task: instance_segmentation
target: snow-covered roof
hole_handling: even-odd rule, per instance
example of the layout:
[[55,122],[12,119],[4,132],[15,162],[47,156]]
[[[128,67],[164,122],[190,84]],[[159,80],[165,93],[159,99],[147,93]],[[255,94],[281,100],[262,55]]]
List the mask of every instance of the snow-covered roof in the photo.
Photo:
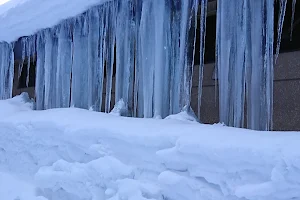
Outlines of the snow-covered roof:
[[101,4],[106,2],[110,0],[10,0],[10,1],[0,6],[0,41],[12,42],[18,39],[19,37],[31,35],[39,30],[55,26],[62,20],[75,16],[84,12],[93,6]]

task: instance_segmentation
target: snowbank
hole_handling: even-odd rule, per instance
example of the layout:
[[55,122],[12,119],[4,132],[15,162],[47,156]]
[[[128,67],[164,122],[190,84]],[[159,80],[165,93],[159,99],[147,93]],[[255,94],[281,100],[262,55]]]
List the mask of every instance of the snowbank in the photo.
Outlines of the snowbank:
[[110,0],[107,0],[43,0],[10,0],[10,1],[0,6],[0,41],[12,42],[23,36],[27,36],[31,35],[35,33],[39,30],[52,27],[56,25],[61,21],[68,18],[73,17],[80,14],[84,12],[93,6],[102,4]]
[[160,200],[193,200],[197,199],[212,200],[300,200],[300,152],[299,148],[300,136],[298,132],[261,132],[230,128],[218,125],[202,125],[193,121],[183,113],[164,120],[150,119],[136,119],[72,108],[68,109],[56,109],[44,111],[22,111],[27,103],[19,97],[9,100],[0,102],[0,109],[15,101],[16,109],[7,116],[0,118],[0,171],[13,175],[34,184],[38,192],[36,194],[52,200],[88,200],[92,199],[129,200],[155,199]]

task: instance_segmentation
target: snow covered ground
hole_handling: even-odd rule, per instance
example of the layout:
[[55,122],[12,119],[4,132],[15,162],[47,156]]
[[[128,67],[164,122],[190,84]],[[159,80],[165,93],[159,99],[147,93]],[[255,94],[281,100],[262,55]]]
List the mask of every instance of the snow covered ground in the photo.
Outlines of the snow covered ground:
[[11,0],[0,6],[0,41],[12,42],[23,36],[29,36],[36,33],[39,30],[52,27],[56,25],[61,21],[68,18],[73,17],[80,14],[84,12],[95,5],[100,5],[110,0],[52,0],[48,1],[42,0]]
[[32,111],[33,106],[25,93],[14,98],[0,102],[0,199],[7,200],[30,200],[34,199],[45,200],[96,200],[100,199],[119,200],[145,200],[149,199],[166,200],[300,200],[300,134],[296,132],[261,132],[224,127],[220,125],[200,125],[184,113],[168,117],[168,119],[139,119],[120,117],[115,114],[107,114],[73,108],[42,111]]

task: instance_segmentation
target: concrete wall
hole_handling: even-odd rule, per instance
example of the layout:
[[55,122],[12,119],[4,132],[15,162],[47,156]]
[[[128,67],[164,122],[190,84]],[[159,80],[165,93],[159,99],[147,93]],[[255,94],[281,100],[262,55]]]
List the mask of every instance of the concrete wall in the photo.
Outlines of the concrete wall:
[[[300,130],[300,51],[280,54],[274,69],[275,76],[274,85],[274,130]],[[219,119],[218,91],[216,91],[215,80],[213,80],[214,67],[214,63],[205,65],[204,69],[203,90],[201,112],[201,121],[208,124],[217,123]],[[197,114],[198,100],[198,85],[199,67],[195,65],[194,72],[192,94],[192,107]],[[34,95],[34,87],[18,89],[18,81],[17,77],[18,71],[18,64],[16,63],[13,95],[17,95],[23,92],[28,92],[32,98]],[[114,88],[113,90],[111,107],[114,103]]]
[[[274,68],[274,116],[274,130],[300,130],[300,51],[296,51],[294,52],[284,53],[280,54],[277,63]],[[201,116],[201,122],[210,124],[219,122],[218,99],[218,91],[216,91],[215,82],[212,78],[214,71],[214,64],[206,64],[204,70],[203,93],[202,97]],[[198,82],[194,76],[192,95],[192,106],[196,113],[197,110],[198,102],[197,98],[198,92]],[[198,68],[196,65],[195,70],[195,77],[198,76]]]

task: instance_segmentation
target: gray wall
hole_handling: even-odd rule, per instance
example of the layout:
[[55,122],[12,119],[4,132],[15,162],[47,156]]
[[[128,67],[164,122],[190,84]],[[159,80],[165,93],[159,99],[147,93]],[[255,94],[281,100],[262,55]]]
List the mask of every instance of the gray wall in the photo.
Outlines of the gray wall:
[[[284,53],[280,54],[277,63],[274,68],[274,116],[273,114],[274,122],[274,130],[300,130],[300,51],[296,51],[294,52]],[[212,78],[214,71],[214,64],[206,64],[204,70],[204,75],[203,90],[201,112],[201,122],[210,124],[219,122],[218,101],[218,96],[215,85],[215,82]],[[197,98],[198,84],[196,77],[194,77],[192,96],[192,106],[195,112],[197,111],[198,102]],[[195,75],[198,76],[198,68],[196,65],[195,70]]]
[[[274,85],[274,130],[300,130],[300,51],[280,54],[274,69],[275,76]],[[218,100],[218,96],[215,85],[215,80],[212,79],[214,71],[214,63],[205,65],[204,70],[203,90],[201,112],[201,121],[204,123],[211,124],[219,122]],[[198,66],[195,66],[194,71],[192,94],[192,107],[197,114],[198,100],[198,74],[199,76]],[[15,77],[13,95],[17,95],[23,92],[28,92],[32,98],[34,96],[34,88],[28,88],[18,89],[17,70],[18,63],[15,64]],[[112,105],[114,101],[114,90],[112,96]]]

